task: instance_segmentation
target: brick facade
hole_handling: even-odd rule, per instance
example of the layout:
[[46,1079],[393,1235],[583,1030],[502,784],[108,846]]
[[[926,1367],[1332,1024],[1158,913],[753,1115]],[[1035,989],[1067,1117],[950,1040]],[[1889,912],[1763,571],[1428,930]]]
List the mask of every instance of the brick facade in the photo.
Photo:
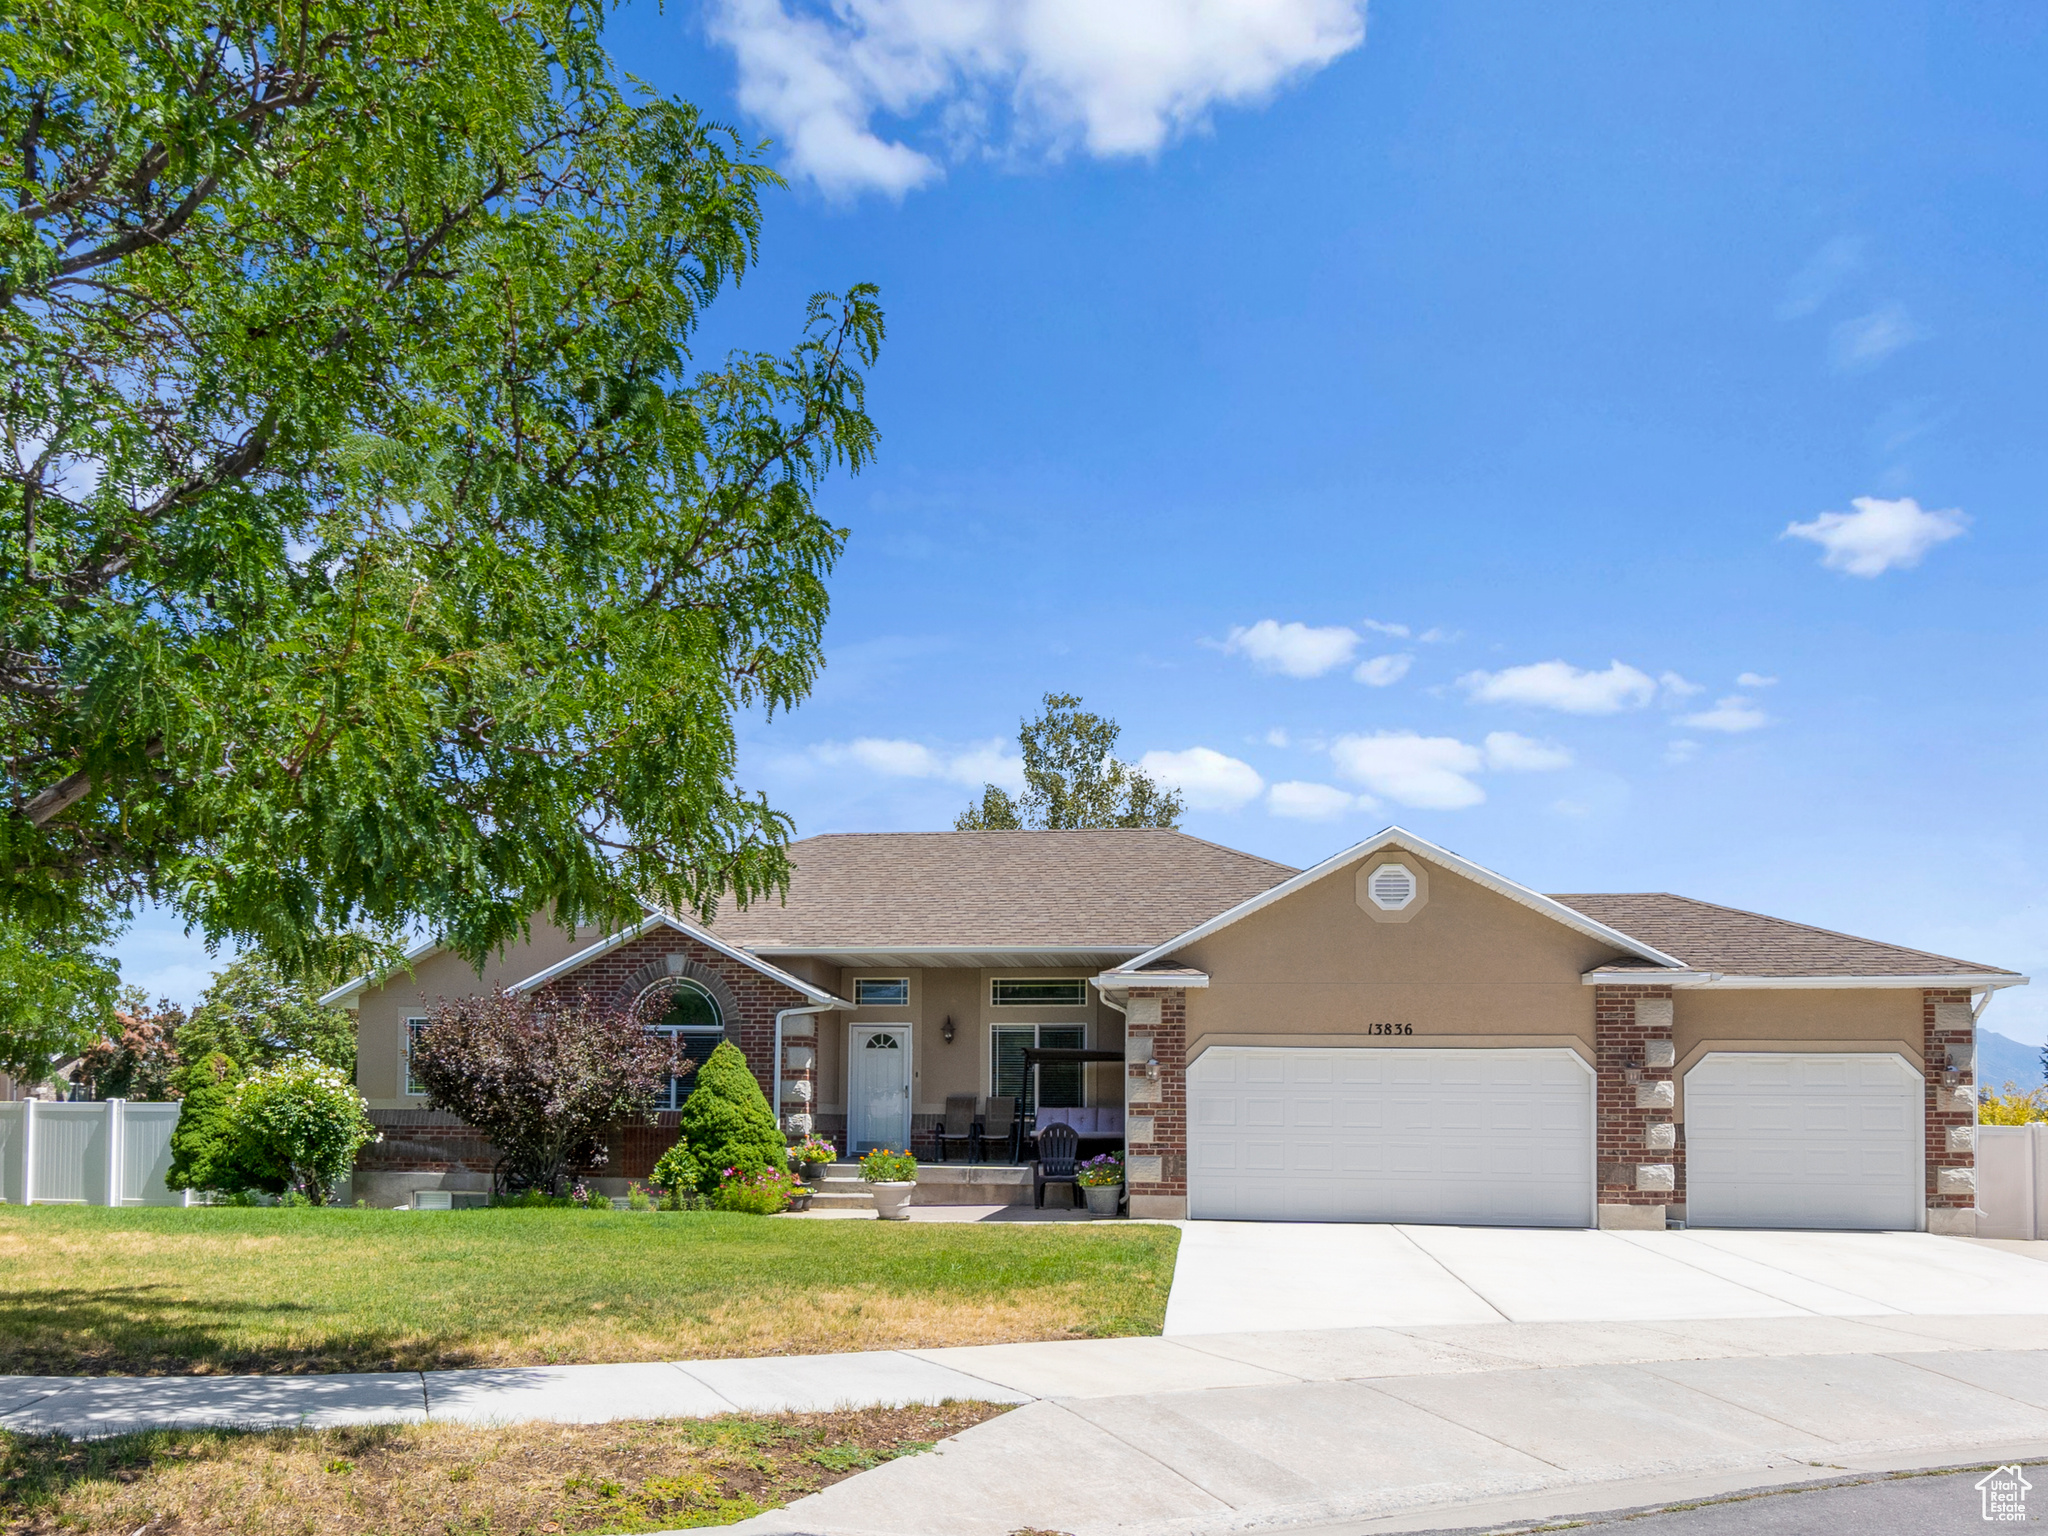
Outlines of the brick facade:
[[[1127,996],[1125,1026],[1126,1052],[1127,1186],[1131,1215],[1176,1218],[1187,1215],[1186,990],[1133,988]],[[1156,1060],[1156,1076],[1147,1064]]]
[[[795,990],[673,928],[659,927],[544,985],[535,995],[545,1001],[586,996],[604,1007],[629,1008],[645,995],[658,1002],[663,983],[684,977],[701,983],[717,1001],[728,1041],[742,1051],[765,1096],[773,1096],[774,1021],[778,1010],[807,1006],[811,1000]],[[371,1111],[383,1140],[363,1148],[356,1165],[365,1171],[462,1170],[489,1175],[498,1155],[481,1133],[452,1115],[421,1109]],[[816,1089],[816,1015],[799,1015],[788,1020],[784,1041],[783,1105],[777,1109],[794,1135],[811,1128]],[[677,1137],[680,1112],[664,1110],[647,1123],[616,1126],[609,1138],[604,1178],[645,1179]]]
[[1972,1071],[1975,1022],[1968,991],[1928,990],[1923,993],[1926,1198],[1929,1230],[1974,1236],[1975,1168],[1976,1087]]
[[[1596,1142],[1597,1196],[1602,1225],[1662,1226],[1663,1208],[1685,1201],[1683,1138],[1675,1117],[1675,1059],[1672,988],[1652,985],[1604,985],[1595,987]],[[1644,1208],[1632,1213],[1614,1208]]]

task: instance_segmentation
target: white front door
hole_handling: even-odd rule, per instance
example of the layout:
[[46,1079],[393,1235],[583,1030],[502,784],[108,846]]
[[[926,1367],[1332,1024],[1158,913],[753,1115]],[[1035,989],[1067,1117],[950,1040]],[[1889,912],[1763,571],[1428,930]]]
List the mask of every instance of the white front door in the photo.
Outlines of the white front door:
[[908,1149],[911,1125],[911,1054],[909,1026],[854,1026],[851,1031],[849,1058],[849,1151],[855,1155],[880,1147]]
[[1213,1047],[1197,1058],[1188,1072],[1188,1213],[1195,1219],[1383,1222],[1585,1227],[1594,1223],[1594,1084],[1592,1071],[1575,1052],[1565,1049]]
[[1897,1054],[1715,1052],[1707,1055],[1685,1075],[1686,1221],[1689,1227],[1737,1227],[1914,1230],[1923,1222],[1923,1082],[1919,1072]]

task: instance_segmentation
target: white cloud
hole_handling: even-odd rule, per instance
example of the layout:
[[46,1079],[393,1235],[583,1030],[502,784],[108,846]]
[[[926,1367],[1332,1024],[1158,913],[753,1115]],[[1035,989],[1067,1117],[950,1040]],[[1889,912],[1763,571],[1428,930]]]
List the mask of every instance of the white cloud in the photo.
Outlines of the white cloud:
[[1840,322],[1831,331],[1829,353],[1831,366],[1838,372],[1853,373],[1868,371],[1905,346],[1925,335],[1912,321],[1903,307],[1894,303],[1862,316]]
[[1382,687],[1396,683],[1408,673],[1413,663],[1413,656],[1405,654],[1388,654],[1370,658],[1361,663],[1353,672],[1354,680],[1369,686]]
[[945,753],[908,739],[862,738],[849,743],[826,742],[811,748],[812,757],[828,765],[851,764],[887,777],[934,779],[974,786],[992,782],[1012,791],[1020,790],[1024,784],[1021,758],[1006,754],[1001,737],[970,745],[957,753]]
[[1261,775],[1247,763],[1206,747],[1197,746],[1183,751],[1149,751],[1140,758],[1139,767],[1163,783],[1181,792],[1191,810],[1234,811],[1260,794],[1266,786]]
[[1039,151],[1055,158],[1077,147],[1097,157],[1151,156],[1180,135],[1202,130],[1215,106],[1256,104],[1292,80],[1320,69],[1363,42],[1366,0],[950,0],[713,0],[708,31],[737,56],[739,103],[783,139],[792,169],[832,192],[882,191],[896,197],[942,174],[937,158],[876,126],[877,116],[926,120],[933,149],[954,157]]
[[1923,510],[1913,498],[1887,500],[1871,497],[1852,498],[1853,513],[1824,512],[1809,523],[1792,522],[1781,536],[1807,540],[1823,547],[1823,566],[1853,575],[1873,578],[1888,570],[1914,567],[1933,546],[1964,534],[1971,520],[1958,509]]
[[1433,627],[1420,634],[1417,638],[1420,643],[1429,644],[1452,642],[1461,637],[1461,632],[1450,631],[1439,627]]
[[1694,683],[1673,671],[1664,671],[1659,678],[1659,684],[1668,701],[1692,696],[1704,691],[1703,685]]
[[1680,723],[1688,727],[1734,734],[1758,729],[1769,723],[1769,717],[1748,699],[1739,695],[1720,698],[1711,710],[1681,717]]
[[1396,623],[1390,623],[1369,619],[1361,620],[1361,627],[1372,632],[1399,639],[1408,639],[1411,633],[1409,626]]
[[1283,728],[1275,727],[1265,733],[1264,740],[1267,745],[1277,748],[1284,749],[1291,745],[1291,738],[1288,732]]
[[1342,773],[1378,794],[1405,806],[1434,809],[1457,809],[1479,804],[1486,798],[1482,789],[1468,776],[1482,767],[1483,755],[1479,748],[1448,737],[1424,737],[1412,732],[1380,732],[1370,736],[1346,735],[1331,745],[1331,756]]
[[1775,314],[1781,320],[1797,319],[1813,313],[1861,263],[1862,243],[1857,237],[1839,236],[1823,245],[1790,281]]
[[1457,679],[1475,702],[1518,704],[1586,715],[1607,714],[1647,705],[1657,696],[1658,683],[1647,674],[1616,659],[1606,671],[1581,670],[1559,659],[1509,668],[1496,672],[1475,671]]
[[1497,771],[1550,771],[1570,767],[1574,760],[1570,751],[1556,744],[1544,742],[1513,732],[1501,731],[1488,734],[1483,742],[1487,767]]
[[1668,765],[1678,766],[1690,762],[1697,756],[1700,749],[1697,742],[1687,739],[1678,739],[1669,743],[1664,754],[1664,760]]
[[1759,689],[1773,686],[1780,680],[1775,677],[1762,675],[1755,672],[1746,671],[1738,675],[1736,680],[1739,687],[1747,689]]
[[1298,622],[1282,623],[1266,618],[1252,625],[1232,628],[1222,649],[1246,656],[1264,670],[1300,678],[1316,677],[1348,662],[1358,646],[1360,636],[1343,626],[1312,627]]
[[1374,803],[1368,796],[1355,795],[1338,787],[1309,781],[1286,781],[1272,785],[1267,794],[1267,808],[1274,816],[1303,820],[1334,820],[1353,810],[1370,809]]

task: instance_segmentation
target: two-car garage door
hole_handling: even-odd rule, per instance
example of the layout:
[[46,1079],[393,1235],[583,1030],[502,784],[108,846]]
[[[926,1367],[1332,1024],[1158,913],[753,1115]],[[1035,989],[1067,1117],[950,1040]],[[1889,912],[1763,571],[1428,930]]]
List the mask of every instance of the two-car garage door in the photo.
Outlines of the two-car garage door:
[[1594,1222],[1594,1074],[1574,1051],[1558,1049],[1387,1049],[1218,1046],[1198,1056],[1188,1071],[1189,1213],[1193,1218],[1587,1226]]

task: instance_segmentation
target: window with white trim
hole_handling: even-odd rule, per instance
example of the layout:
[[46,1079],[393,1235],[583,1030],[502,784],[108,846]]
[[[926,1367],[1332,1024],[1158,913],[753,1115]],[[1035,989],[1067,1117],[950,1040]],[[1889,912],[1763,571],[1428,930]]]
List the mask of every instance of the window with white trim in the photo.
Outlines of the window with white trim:
[[1037,1107],[1081,1107],[1084,1102],[1084,1065],[1080,1063],[1041,1063],[1034,1071],[1026,1066],[1023,1053],[1029,1047],[1085,1049],[1085,1027],[1065,1025],[992,1025],[991,1060],[991,1094],[1016,1098],[1020,1113],[1030,1113]]
[[[701,1066],[724,1037],[722,1014],[714,997],[702,984],[686,978],[656,984],[642,1006],[641,1015],[652,1032],[674,1038],[684,1059]],[[671,1077],[655,1101],[655,1109],[680,1109],[694,1087],[694,1072]]]
[[854,1001],[857,1007],[891,1006],[907,1006],[909,1002],[909,978],[859,978],[854,981]]
[[1085,981],[1078,978],[1027,979],[997,978],[991,982],[991,1006],[1082,1006],[1086,1003]]
[[404,1092],[410,1096],[425,1096],[428,1090],[415,1074],[413,1062],[413,1052],[419,1036],[432,1022],[428,1017],[414,1016],[404,1019]]

